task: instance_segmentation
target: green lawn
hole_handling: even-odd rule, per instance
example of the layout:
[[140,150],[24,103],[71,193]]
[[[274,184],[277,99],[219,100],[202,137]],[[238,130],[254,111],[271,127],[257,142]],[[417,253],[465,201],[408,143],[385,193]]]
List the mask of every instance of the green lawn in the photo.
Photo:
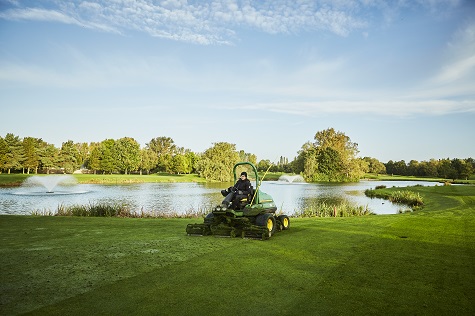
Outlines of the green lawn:
[[11,186],[19,186],[24,180],[30,176],[31,175],[21,174],[8,174],[0,173],[0,186],[4,187]]
[[290,230],[278,233],[268,241],[207,237],[189,237],[185,235],[185,225],[195,220],[9,216],[0,216],[0,315],[14,315],[28,312],[38,315],[328,315],[475,315],[475,186],[411,187],[422,195],[426,204],[423,210],[408,214],[337,218],[318,218],[292,219]]
[[74,175],[78,180],[79,183],[86,183],[109,184],[119,184],[134,183],[157,182],[206,182],[206,179],[200,177],[196,174],[180,174],[180,175],[164,173],[158,173],[147,175],[130,174],[132,175],[115,174],[111,175],[76,174]]
[[427,181],[442,182],[440,183],[446,182],[468,184],[475,184],[475,175],[473,175],[468,179],[458,179],[454,181],[453,179],[448,179],[432,177],[423,177],[409,176],[393,175],[381,174],[367,173],[363,178],[373,180],[396,181]]
[[[196,174],[182,174],[180,175],[164,173],[156,173],[154,174],[146,175],[132,174],[128,175],[118,174],[95,174],[74,174],[73,176],[77,179],[79,183],[104,184],[121,184],[136,183],[159,182],[206,182],[206,179],[200,177]],[[0,186],[19,186],[28,177],[33,176],[33,174],[28,175],[24,174],[0,174]],[[47,175],[38,175],[42,177]]]

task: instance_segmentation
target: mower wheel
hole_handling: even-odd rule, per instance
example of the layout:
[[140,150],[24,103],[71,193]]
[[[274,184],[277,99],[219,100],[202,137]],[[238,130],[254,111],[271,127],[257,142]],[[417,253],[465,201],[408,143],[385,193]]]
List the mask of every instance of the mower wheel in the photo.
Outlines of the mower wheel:
[[278,218],[281,224],[282,230],[286,230],[290,228],[290,221],[288,216],[286,215],[280,215]]
[[276,223],[274,215],[269,213],[265,213],[267,214],[262,214],[257,216],[256,219],[256,225],[261,226],[267,227],[267,228],[269,232],[269,237],[270,237],[275,233],[276,229]]

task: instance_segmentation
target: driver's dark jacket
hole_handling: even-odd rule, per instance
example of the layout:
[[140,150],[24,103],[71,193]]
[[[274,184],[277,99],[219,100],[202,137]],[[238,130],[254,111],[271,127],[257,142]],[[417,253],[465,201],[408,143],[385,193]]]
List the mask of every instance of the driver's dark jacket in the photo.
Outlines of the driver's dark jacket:
[[236,189],[236,190],[244,192],[241,194],[246,195],[247,195],[251,193],[251,184],[250,180],[246,178],[245,180],[239,179],[233,187]]

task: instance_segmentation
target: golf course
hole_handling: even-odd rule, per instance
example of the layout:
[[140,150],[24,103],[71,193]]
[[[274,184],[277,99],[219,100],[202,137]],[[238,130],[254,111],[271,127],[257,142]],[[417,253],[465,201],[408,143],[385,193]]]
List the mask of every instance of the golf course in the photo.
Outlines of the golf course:
[[423,197],[425,204],[421,210],[406,214],[327,218],[291,218],[291,228],[276,234],[266,241],[236,238],[198,237],[186,236],[186,224],[202,220],[177,218],[172,219],[35,216],[0,216],[0,315],[11,315],[279,315],[474,315],[475,308],[475,185],[453,186],[415,187],[409,188]]

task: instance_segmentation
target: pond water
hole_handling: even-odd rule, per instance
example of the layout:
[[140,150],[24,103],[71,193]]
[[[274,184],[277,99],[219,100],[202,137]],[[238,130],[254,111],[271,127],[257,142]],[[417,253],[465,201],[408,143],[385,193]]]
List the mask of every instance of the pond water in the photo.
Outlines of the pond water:
[[[34,212],[56,212],[59,205],[84,205],[100,203],[126,203],[133,211],[156,212],[170,214],[182,214],[186,212],[196,212],[209,210],[223,200],[219,190],[229,187],[233,183],[140,183],[142,184],[116,185],[80,184],[64,186],[58,185],[53,192],[48,193],[40,187],[27,187],[5,188],[0,189],[0,214],[28,215]],[[410,181],[364,181],[348,184],[328,184],[290,183],[283,181],[264,181],[260,189],[273,197],[279,211],[282,210],[285,214],[292,215],[301,210],[311,203],[320,202],[333,203],[346,199],[359,205],[366,206],[373,212],[377,214],[396,214],[399,210],[408,208],[382,199],[370,199],[364,195],[364,190],[381,185],[388,187],[403,187],[416,185],[431,186],[437,185],[437,182]]]

